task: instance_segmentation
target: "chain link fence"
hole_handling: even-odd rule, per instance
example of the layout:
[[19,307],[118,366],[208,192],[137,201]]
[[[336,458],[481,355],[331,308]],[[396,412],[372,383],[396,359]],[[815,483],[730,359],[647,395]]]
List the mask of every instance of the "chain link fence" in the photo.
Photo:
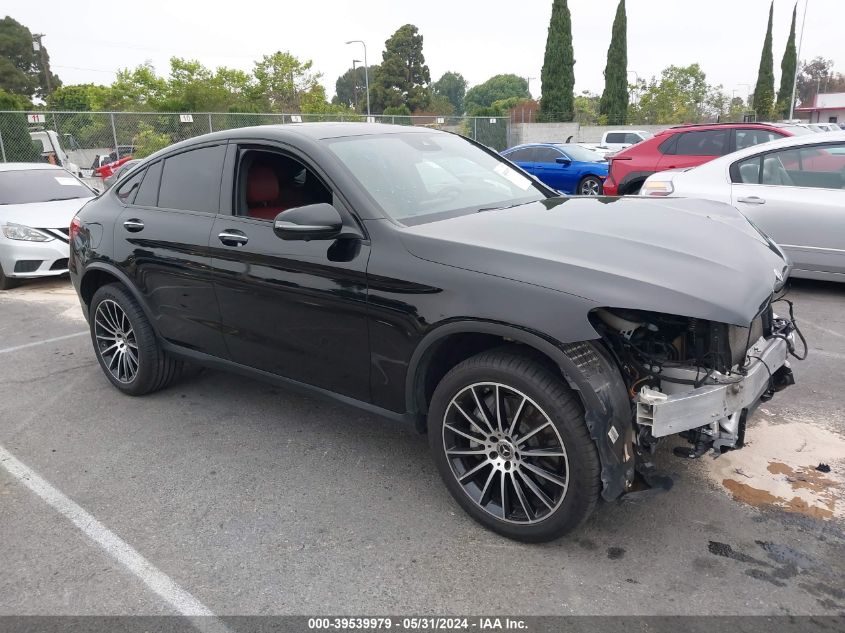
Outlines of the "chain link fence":
[[499,151],[508,147],[509,117],[448,117],[430,116],[283,114],[259,113],[188,113],[131,112],[0,111],[0,159],[4,162],[22,162],[45,161],[61,165],[84,177],[90,177],[98,167],[128,155],[141,159],[173,143],[211,132],[260,125],[293,124],[322,121],[369,122],[429,127],[463,134]]

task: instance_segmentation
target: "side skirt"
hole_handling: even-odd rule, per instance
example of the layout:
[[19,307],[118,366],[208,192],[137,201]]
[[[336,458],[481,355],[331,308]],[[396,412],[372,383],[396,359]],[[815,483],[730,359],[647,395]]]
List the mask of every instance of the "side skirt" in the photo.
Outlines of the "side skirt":
[[341,403],[394,421],[418,425],[420,416],[410,413],[401,413],[382,408],[367,402],[261,370],[240,364],[176,345],[167,341],[161,341],[163,348],[175,358],[206,367],[234,373],[291,389],[306,395],[319,397],[323,399]]

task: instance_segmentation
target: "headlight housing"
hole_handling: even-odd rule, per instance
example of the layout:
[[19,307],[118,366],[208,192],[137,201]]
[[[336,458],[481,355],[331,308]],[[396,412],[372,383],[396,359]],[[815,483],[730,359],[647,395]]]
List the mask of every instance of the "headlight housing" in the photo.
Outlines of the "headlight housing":
[[40,242],[52,241],[52,237],[36,229],[31,228],[27,226],[14,223],[8,223],[1,228],[6,238],[14,240]]

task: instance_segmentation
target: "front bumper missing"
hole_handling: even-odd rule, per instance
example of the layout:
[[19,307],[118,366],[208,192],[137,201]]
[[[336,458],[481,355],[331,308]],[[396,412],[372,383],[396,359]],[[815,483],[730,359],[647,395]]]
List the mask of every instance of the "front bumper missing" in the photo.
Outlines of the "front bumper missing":
[[[714,448],[721,446],[733,447],[740,435],[740,423],[743,411],[754,408],[763,396],[772,386],[772,377],[779,368],[788,365],[787,358],[789,345],[783,337],[773,337],[768,339],[760,338],[748,351],[749,362],[743,374],[735,373],[729,375],[714,373],[706,385],[697,388],[662,380],[663,392],[646,387],[639,392],[636,403],[636,420],[638,424],[650,427],[653,437],[660,437],[700,428],[714,439]],[[662,374],[671,378],[695,381],[702,376],[695,368],[664,368]]]

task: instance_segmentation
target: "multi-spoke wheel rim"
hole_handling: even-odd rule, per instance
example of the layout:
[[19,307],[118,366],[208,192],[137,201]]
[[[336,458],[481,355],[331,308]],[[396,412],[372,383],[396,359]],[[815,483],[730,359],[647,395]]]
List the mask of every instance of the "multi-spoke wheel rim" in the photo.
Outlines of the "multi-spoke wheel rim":
[[598,196],[600,192],[600,184],[596,179],[590,178],[581,183],[580,191],[581,195],[594,196]]
[[97,306],[94,318],[94,332],[98,352],[108,370],[115,379],[122,383],[131,383],[136,377],[139,365],[137,341],[130,321],[124,310],[114,300],[106,299]]
[[445,412],[442,436],[445,452],[453,475],[467,496],[480,508],[497,519],[511,523],[526,524],[536,523],[549,517],[563,503],[568,487],[569,466],[564,444],[556,427],[538,404],[517,389],[500,383],[485,382],[470,385],[461,390],[450,402]]

